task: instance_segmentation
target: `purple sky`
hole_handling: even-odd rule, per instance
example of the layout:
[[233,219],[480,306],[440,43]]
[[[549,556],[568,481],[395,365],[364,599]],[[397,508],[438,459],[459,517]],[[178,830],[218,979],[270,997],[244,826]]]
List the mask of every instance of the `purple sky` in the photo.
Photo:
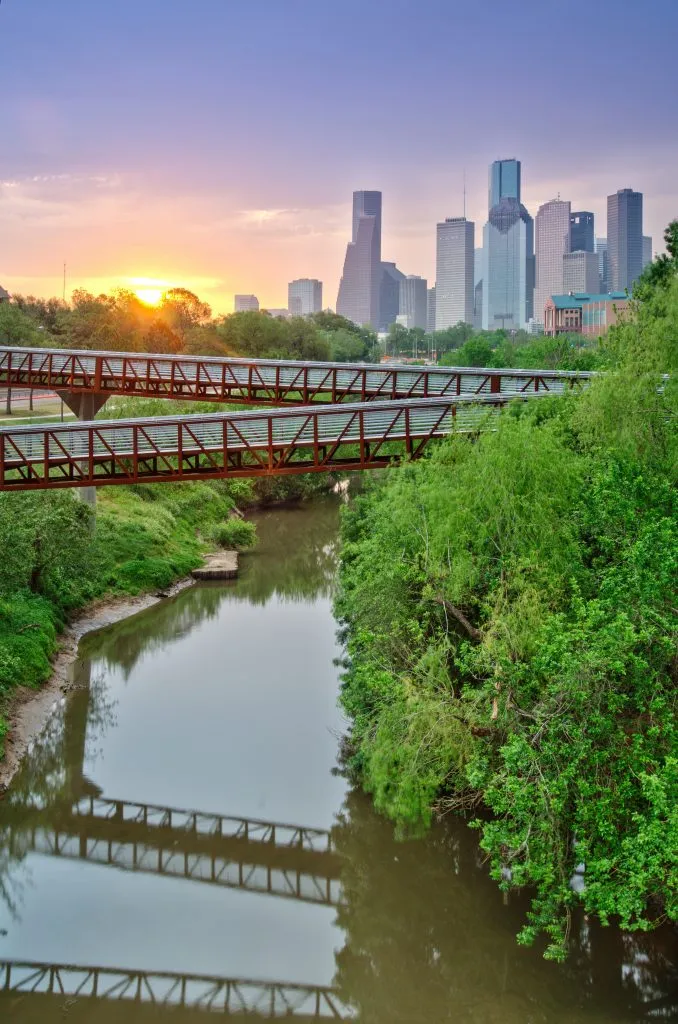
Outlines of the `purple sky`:
[[0,13],[0,282],[11,290],[61,294],[61,265],[67,260],[69,287],[107,288],[141,277],[192,287],[223,313],[231,308],[233,292],[255,292],[267,306],[286,306],[286,281],[297,276],[319,276],[325,283],[324,304],[333,306],[350,224],[351,190],[380,188],[384,194],[384,258],[396,260],[403,271],[434,278],[436,220],[462,213],[462,179],[466,168],[468,215],[475,219],[477,246],[486,216],[488,162],[499,157],[519,157],[523,163],[523,199],[532,213],[555,194],[597,214],[597,234],[605,235],[606,194],[630,186],[645,193],[645,230],[661,250],[663,228],[678,212],[678,63],[675,59],[678,13],[677,0],[652,0],[644,5],[606,0],[491,0],[464,4],[441,0],[1,0]]

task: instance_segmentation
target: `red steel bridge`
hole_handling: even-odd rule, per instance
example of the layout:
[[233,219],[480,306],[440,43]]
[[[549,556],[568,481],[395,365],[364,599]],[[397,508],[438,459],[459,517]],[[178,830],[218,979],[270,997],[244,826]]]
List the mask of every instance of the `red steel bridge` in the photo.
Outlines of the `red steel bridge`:
[[[586,384],[592,374],[566,371],[514,370],[387,365],[315,363],[51,350],[0,348],[0,387],[56,390],[84,422],[0,429],[0,491],[72,487],[89,488],[109,484],[357,470],[385,467],[395,456],[417,457],[429,442],[457,430],[471,432],[486,428],[507,402],[558,393]],[[278,406],[272,409],[107,421],[93,419],[111,394]]]
[[307,404],[317,401],[337,403],[348,399],[358,401],[457,396],[463,394],[494,395],[559,394],[574,386],[585,384],[594,374],[574,371],[517,370],[417,366],[401,364],[359,364],[161,355],[95,351],[56,350],[37,348],[0,348],[0,389],[6,387],[64,392],[75,395],[126,396],[262,405]]

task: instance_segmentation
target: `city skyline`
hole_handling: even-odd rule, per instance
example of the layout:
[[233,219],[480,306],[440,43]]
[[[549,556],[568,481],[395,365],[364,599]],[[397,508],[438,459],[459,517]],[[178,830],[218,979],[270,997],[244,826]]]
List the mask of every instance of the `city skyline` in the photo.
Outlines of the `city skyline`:
[[[544,142],[537,125],[586,95],[574,76],[565,95],[556,77],[542,76],[537,90],[532,62],[515,65],[513,104],[529,112],[519,129],[493,102],[502,79],[500,55],[508,45],[535,46],[562,16],[538,3],[525,3],[521,18],[498,39],[485,36],[486,11],[470,11],[463,24],[470,39],[483,40],[483,77],[470,104],[464,88],[477,57],[465,56],[453,67],[430,47],[431,32],[444,32],[455,20],[443,0],[397,4],[418,17],[385,19],[376,0],[346,0],[337,19],[335,6],[291,0],[284,12],[270,0],[249,4],[199,0],[199,16],[187,20],[180,0],[122,0],[113,8],[67,0],[33,0],[30,6],[9,0],[0,7],[0,125],[5,143],[0,171],[0,278],[9,290],[61,295],[64,260],[67,264],[67,291],[80,285],[100,292],[116,285],[187,286],[211,303],[217,314],[231,311],[234,294],[255,291],[263,307],[284,307],[288,281],[309,276],[324,281],[326,305],[336,297],[350,220],[350,193],[359,186],[378,188],[384,193],[383,256],[408,272],[434,281],[436,223],[464,214],[464,169],[466,182],[466,215],[481,230],[487,215],[487,165],[500,156],[522,160],[523,203],[531,214],[560,191],[574,209],[594,212],[597,234],[605,236],[606,196],[628,186],[644,193],[644,229],[661,253],[664,227],[675,214],[676,112],[672,103],[678,72],[670,57],[678,10],[660,0],[634,25],[606,0],[592,10],[577,0],[570,12],[573,23],[583,14],[592,38],[605,36],[607,45],[595,57],[598,76],[597,109],[613,109],[630,58],[637,55],[638,83],[625,107],[625,131],[610,130],[599,148],[582,134],[580,158],[569,134]],[[392,104],[393,87],[384,71],[400,56],[415,52],[427,57]],[[396,161],[388,147],[405,114],[413,111],[408,146],[398,146]],[[378,119],[352,117],[368,85],[380,110]],[[358,10],[366,39],[356,42],[352,28]],[[653,88],[653,67],[663,67],[663,89]],[[442,121],[448,126],[442,137],[431,133]],[[185,72],[177,82],[173,69],[179,63]],[[377,31],[380,47],[367,45]]]

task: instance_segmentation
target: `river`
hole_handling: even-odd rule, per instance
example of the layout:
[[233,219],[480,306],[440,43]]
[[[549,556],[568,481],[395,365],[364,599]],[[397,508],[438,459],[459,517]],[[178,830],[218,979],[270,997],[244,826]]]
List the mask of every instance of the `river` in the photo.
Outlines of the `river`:
[[337,751],[345,724],[337,707],[339,650],[330,606],[338,543],[338,500],[328,498],[297,509],[280,508],[256,514],[260,546],[242,560],[241,579],[229,584],[196,586],[125,621],[84,638],[73,672],[79,687],[55,712],[0,808],[0,1020],[36,1024],[162,1021],[177,1024],[209,1019],[206,1010],[290,1015],[299,1020],[351,1015],[367,1024],[470,1022],[477,1024],[574,1024],[678,1019],[678,981],[674,935],[631,936],[575,919],[570,960],[563,966],[545,963],[539,949],[522,949],[514,940],[527,908],[524,898],[504,899],[488,876],[473,832],[458,818],[443,822],[425,841],[395,842],[391,828],[337,771]]

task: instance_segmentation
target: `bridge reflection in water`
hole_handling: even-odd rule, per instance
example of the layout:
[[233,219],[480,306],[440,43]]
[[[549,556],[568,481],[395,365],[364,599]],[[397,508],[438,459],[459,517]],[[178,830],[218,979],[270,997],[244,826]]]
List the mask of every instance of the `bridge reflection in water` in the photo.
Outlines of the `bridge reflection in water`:
[[[298,1021],[329,1019],[348,1019],[350,1014],[332,988],[280,982],[163,972],[151,972],[108,968],[12,961],[0,962],[0,1001],[4,995],[53,998],[70,997],[70,1009],[75,1001],[113,1001],[119,1003],[149,1004],[154,1008],[191,1010],[238,1016],[294,1019]],[[20,1001],[14,1003],[14,1014],[20,1008]]]
[[126,870],[168,876],[332,906],[340,904],[340,857],[334,853],[329,832],[302,826],[247,819],[85,796],[70,807],[41,810],[9,806],[3,814],[11,847],[16,857],[31,852],[70,859],[82,860]]

